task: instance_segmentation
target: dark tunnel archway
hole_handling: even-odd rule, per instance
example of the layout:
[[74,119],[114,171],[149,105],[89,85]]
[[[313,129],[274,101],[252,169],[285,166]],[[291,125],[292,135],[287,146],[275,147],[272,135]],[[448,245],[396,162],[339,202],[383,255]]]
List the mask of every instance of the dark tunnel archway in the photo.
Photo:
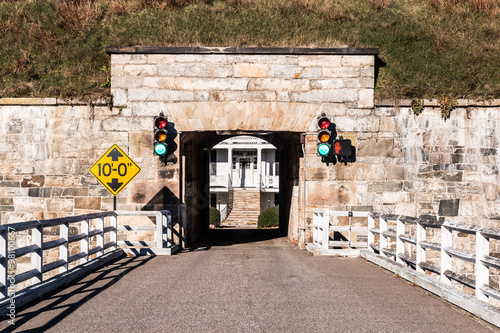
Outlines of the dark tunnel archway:
[[[185,132],[180,135],[180,148],[183,161],[182,181],[184,202],[186,206],[186,216],[184,228],[186,247],[191,247],[206,236],[209,231],[209,207],[210,203],[209,188],[210,179],[209,170],[210,157],[209,152],[213,147],[225,139],[241,135],[247,135],[263,139],[276,147],[279,153],[279,186],[280,190],[279,201],[279,230],[274,233],[278,236],[287,236],[289,221],[292,206],[293,186],[298,185],[299,177],[299,162],[302,155],[301,139],[301,133],[297,132],[244,132],[238,131],[224,132],[207,131],[203,132]],[[234,242],[241,241],[235,238]]]

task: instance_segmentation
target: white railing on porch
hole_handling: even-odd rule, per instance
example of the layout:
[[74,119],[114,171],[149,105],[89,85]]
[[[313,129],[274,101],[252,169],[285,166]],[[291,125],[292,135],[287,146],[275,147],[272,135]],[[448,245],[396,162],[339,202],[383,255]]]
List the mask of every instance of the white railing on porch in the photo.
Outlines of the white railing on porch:
[[222,187],[227,188],[228,184],[228,175],[211,175],[210,178],[210,186],[213,187]]
[[[427,271],[437,274],[438,279],[447,285],[451,285],[452,280],[473,289],[477,298],[487,302],[490,297],[500,300],[500,290],[489,285],[490,275],[489,268],[500,269],[500,259],[490,256],[490,240],[500,240],[500,229],[487,228],[474,225],[462,224],[446,221],[422,219],[397,215],[387,215],[372,213],[368,219],[368,237],[369,249],[373,252],[377,252],[382,256],[393,259],[399,263],[404,263],[416,270],[423,273]],[[454,247],[453,231],[475,236],[475,252],[462,251]],[[464,274],[458,273],[452,270],[452,258],[474,263],[474,272],[470,272],[475,279],[470,278]],[[427,229],[435,229],[441,233],[441,242],[431,241],[426,240]],[[438,252],[440,265],[426,261],[426,253],[429,250]],[[414,237],[406,231],[406,225],[413,225],[417,229],[413,231]],[[395,231],[388,228],[388,221],[396,221]],[[378,228],[375,226],[378,219]],[[376,243],[376,235],[379,240]]]
[[[131,245],[124,242],[117,242],[117,231],[125,227],[117,227],[117,216],[156,216],[156,226],[153,227],[156,232],[156,241],[136,244],[140,246],[155,246],[159,248],[169,248],[174,251],[178,249],[178,245],[174,244],[171,211],[163,210],[161,211],[139,212],[105,212],[47,220],[40,220],[8,224],[0,226],[0,300],[19,290],[12,290],[22,282],[32,279],[32,285],[42,283],[44,279],[43,274],[58,269],[56,277],[67,272],[69,264],[78,260],[78,265],[70,270],[74,270],[90,261],[90,256],[96,254],[96,260],[105,255],[105,251],[112,252],[118,249],[119,245]],[[17,275],[14,269],[18,258],[31,254],[31,269]],[[54,227],[59,225],[59,238],[48,242],[43,241],[44,228]],[[31,244],[21,247],[17,247],[18,232],[31,231]],[[44,263],[44,251],[59,248],[59,259],[48,263]],[[80,223],[80,234],[69,236],[70,225]],[[69,244],[79,244],[80,250],[79,254],[69,255]],[[104,243],[104,237],[109,232],[109,242]],[[95,245],[91,248],[91,237],[95,237]],[[95,221],[95,228],[90,231],[91,221]],[[108,226],[104,228],[105,218],[109,218]]]
[[278,188],[279,186],[279,176],[267,176],[263,175],[262,174],[261,179],[262,188]]

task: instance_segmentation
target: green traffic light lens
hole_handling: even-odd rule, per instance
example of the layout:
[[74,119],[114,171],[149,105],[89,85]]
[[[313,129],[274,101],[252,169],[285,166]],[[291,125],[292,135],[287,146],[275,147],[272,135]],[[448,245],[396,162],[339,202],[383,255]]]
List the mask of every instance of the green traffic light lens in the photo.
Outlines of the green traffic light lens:
[[162,143],[159,143],[155,145],[154,150],[156,154],[162,156],[166,154],[167,150],[167,149],[166,145]]
[[328,155],[330,152],[330,146],[327,144],[320,144],[317,149],[319,155],[324,156]]

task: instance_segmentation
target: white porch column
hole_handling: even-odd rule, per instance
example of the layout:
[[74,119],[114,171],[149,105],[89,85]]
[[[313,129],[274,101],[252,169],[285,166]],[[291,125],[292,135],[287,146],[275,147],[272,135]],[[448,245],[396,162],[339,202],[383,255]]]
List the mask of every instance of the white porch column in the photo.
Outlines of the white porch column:
[[262,161],[262,148],[258,147],[260,148],[257,148],[257,173],[258,177],[257,184],[257,188],[259,189],[261,188],[262,174],[261,176],[262,165],[261,167]]
[[227,148],[228,166],[228,183],[229,185],[229,180],[233,181],[232,180],[232,148]]

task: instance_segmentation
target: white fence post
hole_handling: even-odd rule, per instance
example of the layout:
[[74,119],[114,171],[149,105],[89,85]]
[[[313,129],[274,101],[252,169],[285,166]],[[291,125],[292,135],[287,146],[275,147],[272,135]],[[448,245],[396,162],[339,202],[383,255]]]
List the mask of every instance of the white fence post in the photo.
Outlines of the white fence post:
[[489,255],[489,239],[483,235],[478,231],[476,231],[476,253],[475,272],[476,274],[475,279],[476,283],[475,287],[476,297],[483,301],[488,302],[488,296],[480,291],[483,285],[489,286],[489,267],[483,264],[480,260]]
[[67,220],[66,222],[60,225],[60,238],[64,239],[66,243],[64,243],[59,246],[59,259],[65,261],[65,265],[61,266],[59,269],[59,273],[67,272],[68,268],[68,248],[69,242],[68,244],[69,232],[69,223]]
[[379,220],[380,230],[380,237],[379,235],[380,243],[380,252],[379,254],[385,257],[387,257],[387,256],[383,251],[383,249],[388,247],[388,242],[387,237],[383,235],[383,232],[387,231],[387,220],[380,216]]
[[88,236],[89,232],[90,219],[86,219],[81,221],[81,233],[85,234],[86,236],[80,241],[81,251],[79,251],[85,253],[84,257],[80,259],[80,264],[82,264],[88,262],[89,258],[88,254],[89,252],[89,242],[90,240]]
[[100,233],[96,235],[96,247],[100,247],[101,249],[96,253],[96,257],[98,257],[104,254],[104,219],[105,217],[104,216],[97,219],[97,229],[100,230]]
[[375,243],[375,236],[371,229],[375,227],[375,222],[374,218],[370,215],[368,217],[368,250],[373,253],[376,251],[369,245]]
[[158,211],[156,214],[156,247],[159,248],[163,248],[163,215],[161,211]]
[[164,214],[164,227],[168,228],[167,229],[166,236],[166,244],[168,248],[172,247],[173,245],[173,229],[171,212],[169,211]]
[[405,254],[404,246],[404,242],[400,239],[400,235],[404,235],[405,233],[405,224],[401,221],[399,217],[397,219],[396,246],[396,262],[403,264],[404,262],[399,256],[399,254]]
[[40,248],[38,250],[32,253],[31,258],[32,268],[38,270],[38,274],[32,278],[32,284],[38,283],[42,281],[42,276],[43,254],[43,226],[41,223],[37,227],[32,229],[32,244],[36,245]]
[[441,249],[440,253],[441,259],[441,267],[440,278],[441,282],[446,284],[451,285],[451,280],[444,274],[446,270],[451,270],[452,262],[452,257],[446,253],[445,248],[452,246],[452,230],[445,227],[446,226],[441,226]]
[[416,269],[418,272],[425,273],[425,270],[421,268],[419,264],[426,261],[426,252],[425,248],[422,247],[420,243],[426,240],[426,228],[423,226],[418,222],[417,221],[416,228]]
[[113,251],[117,249],[117,217],[116,212],[114,215],[110,216],[110,226],[114,228],[114,230],[110,232],[110,242],[114,242],[116,244],[111,247],[110,248],[111,251]]
[[319,213],[315,212],[313,214],[313,244],[319,247],[319,237],[318,233],[319,221]]
[[1,297],[8,297],[7,277],[8,269],[8,245],[9,231],[7,227],[5,230],[0,230],[0,255],[4,258],[1,260],[0,269]]
[[321,235],[322,247],[324,249],[328,249],[329,245],[329,234],[330,224],[329,219],[330,221],[330,217],[329,213],[324,213],[321,221],[322,231]]

